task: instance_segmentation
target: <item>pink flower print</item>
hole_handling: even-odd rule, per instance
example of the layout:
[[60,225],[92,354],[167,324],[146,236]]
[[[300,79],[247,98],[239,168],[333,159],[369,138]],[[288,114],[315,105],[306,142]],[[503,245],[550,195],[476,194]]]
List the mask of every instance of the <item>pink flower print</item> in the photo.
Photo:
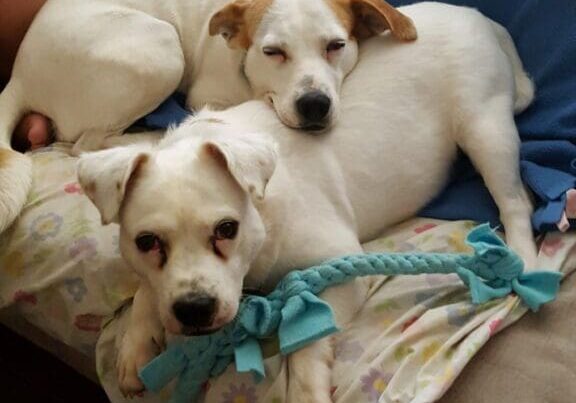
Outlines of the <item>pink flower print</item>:
[[403,333],[419,319],[419,316],[414,316],[403,323],[401,331]]
[[385,373],[380,370],[376,369],[371,369],[368,374],[361,377],[362,389],[363,392],[369,396],[369,402],[377,402],[382,394],[386,389],[392,377],[391,375]]
[[89,332],[99,332],[102,324],[103,316],[99,315],[89,314],[76,315],[74,324],[78,329]]
[[96,257],[97,253],[97,241],[92,238],[82,237],[73,241],[73,242],[69,249],[69,255],[72,259],[91,260]]
[[229,390],[222,395],[222,403],[256,403],[258,402],[255,390],[255,388],[251,386],[247,386],[244,382],[242,384],[238,386],[231,384],[228,389]]
[[489,323],[490,335],[491,336],[495,334],[498,330],[502,322],[502,320],[500,319],[495,319]]
[[437,224],[429,223],[422,225],[414,229],[415,234],[419,234],[431,229],[437,227]]
[[565,245],[561,238],[557,236],[548,236],[544,241],[541,246],[541,250],[547,257],[552,257]]
[[73,182],[65,185],[64,190],[67,194],[76,194],[80,195],[83,194],[83,191],[81,187],[78,183],[74,182]]
[[13,297],[13,301],[16,302],[24,302],[32,305],[36,305],[38,301],[35,295],[24,291],[23,290],[20,290],[16,291]]

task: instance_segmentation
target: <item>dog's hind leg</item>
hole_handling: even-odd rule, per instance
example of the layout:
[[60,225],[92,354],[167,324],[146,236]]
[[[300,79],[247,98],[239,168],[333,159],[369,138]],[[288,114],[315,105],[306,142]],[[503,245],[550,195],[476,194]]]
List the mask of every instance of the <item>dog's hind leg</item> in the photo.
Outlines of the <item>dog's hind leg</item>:
[[[171,24],[137,11],[98,3],[91,5],[79,4],[71,17],[71,11],[64,8],[60,2],[48,3],[31,28],[22,44],[14,69],[14,76],[20,80],[30,109],[48,116],[53,121],[58,141],[75,142],[84,137],[76,150],[94,150],[109,137],[120,134],[137,120],[156,108],[179,87],[182,80],[185,63],[178,32]],[[68,41],[58,38],[74,38]]]
[[506,232],[506,238],[508,245],[523,258],[527,268],[533,268],[536,261],[536,250],[531,223],[532,204],[521,180],[519,161],[519,150],[520,142],[512,111],[512,101],[503,96],[494,96],[477,109],[475,114],[468,116],[463,125],[464,133],[460,136],[459,144],[469,157],[482,176],[487,187],[499,208],[500,218]]

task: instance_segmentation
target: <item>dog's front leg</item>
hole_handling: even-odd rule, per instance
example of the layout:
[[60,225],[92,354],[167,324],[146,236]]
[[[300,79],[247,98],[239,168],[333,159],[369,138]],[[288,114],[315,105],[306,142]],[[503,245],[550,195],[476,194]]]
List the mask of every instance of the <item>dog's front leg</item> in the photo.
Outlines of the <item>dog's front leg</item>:
[[[331,370],[334,358],[334,347],[331,338],[325,338],[288,356],[288,396],[287,403],[331,403]],[[368,282],[364,279],[357,279],[340,286],[330,288],[321,295],[322,299],[329,303],[334,312],[338,326],[341,330],[349,323],[364,303],[368,290]]]
[[131,397],[144,391],[144,387],[138,376],[138,371],[159,353],[164,347],[164,329],[160,321],[155,304],[155,298],[149,285],[143,280],[135,295],[129,316],[126,331],[122,339],[118,353],[117,361],[118,381],[121,392],[126,396]]

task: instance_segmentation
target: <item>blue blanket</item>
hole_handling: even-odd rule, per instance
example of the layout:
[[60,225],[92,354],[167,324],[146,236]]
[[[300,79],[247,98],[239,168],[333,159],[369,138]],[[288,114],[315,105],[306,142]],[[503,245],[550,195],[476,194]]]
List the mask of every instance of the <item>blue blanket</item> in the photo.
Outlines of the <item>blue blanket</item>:
[[[566,205],[566,191],[575,187],[576,183],[576,2],[572,0],[466,0],[458,1],[448,0],[447,3],[472,6],[506,27],[513,37],[524,66],[536,84],[536,99],[532,106],[516,118],[522,142],[521,153],[521,172],[524,181],[535,195],[536,207],[532,222],[535,230],[540,231],[557,230],[557,223],[561,221]],[[471,219],[496,223],[498,219],[498,211],[484,184],[469,162],[462,158],[459,162],[458,177],[454,177],[448,186],[421,214],[430,217],[450,219]],[[414,3],[415,1],[390,0],[395,5]]]
[[[513,37],[526,69],[535,82],[537,91],[535,102],[522,114],[517,117],[517,123],[522,141],[521,156],[521,172],[524,181],[536,196],[536,209],[532,220],[535,231],[555,231],[565,212],[567,191],[576,187],[576,0],[445,0],[446,3],[475,7],[489,17],[505,26]],[[481,179],[467,159],[463,155],[456,163],[452,180],[439,196],[420,212],[422,216],[445,219],[467,219],[498,224],[498,210]],[[170,98],[140,123],[153,128],[161,128],[181,121],[186,114],[181,99]],[[418,1],[406,0],[388,0],[395,6],[411,4]]]

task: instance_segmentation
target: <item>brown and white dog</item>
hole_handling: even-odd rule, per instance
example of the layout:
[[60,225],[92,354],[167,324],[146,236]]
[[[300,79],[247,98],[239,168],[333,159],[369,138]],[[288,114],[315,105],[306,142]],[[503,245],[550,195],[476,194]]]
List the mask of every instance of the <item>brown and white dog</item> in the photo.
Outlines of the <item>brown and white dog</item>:
[[54,0],[47,3],[40,11],[26,35],[16,59],[12,78],[0,96],[0,233],[10,224],[22,209],[31,184],[31,164],[28,158],[11,150],[10,139],[15,126],[24,113],[31,110],[47,115],[53,121],[58,141],[76,142],[75,153],[118,145],[118,136],[137,119],[151,111],[177,89],[188,93],[188,106],[194,109],[209,105],[221,108],[237,104],[255,97],[267,99],[287,126],[309,130],[320,130],[329,127],[338,115],[340,84],[357,62],[357,41],[389,30],[396,39],[407,41],[416,39],[416,30],[408,18],[382,0],[237,0],[231,3],[227,0]]
[[[121,387],[129,394],[142,390],[136,370],[154,356],[166,330],[174,334],[199,334],[213,331],[235,318],[243,286],[270,288],[288,271],[314,264],[327,258],[361,251],[361,243],[374,237],[391,224],[416,214],[444,185],[458,147],[466,152],[482,175],[499,208],[510,246],[532,267],[536,257],[530,222],[531,205],[519,176],[519,140],[513,117],[533,100],[533,87],[506,31],[474,10],[437,3],[421,3],[400,9],[414,20],[419,32],[419,40],[410,45],[399,44],[388,36],[372,38],[361,45],[359,63],[343,83],[339,123],[322,136],[306,136],[285,126],[263,101],[251,101],[224,111],[204,110],[175,129],[157,145],[140,144],[87,154],[79,162],[79,178],[84,190],[99,210],[104,222],[119,222],[122,255],[143,280],[136,296],[118,360]],[[325,339],[289,356],[288,403],[329,403],[331,348]],[[365,293],[361,281],[329,290],[322,296],[332,304],[340,325],[346,325],[361,304]]]

